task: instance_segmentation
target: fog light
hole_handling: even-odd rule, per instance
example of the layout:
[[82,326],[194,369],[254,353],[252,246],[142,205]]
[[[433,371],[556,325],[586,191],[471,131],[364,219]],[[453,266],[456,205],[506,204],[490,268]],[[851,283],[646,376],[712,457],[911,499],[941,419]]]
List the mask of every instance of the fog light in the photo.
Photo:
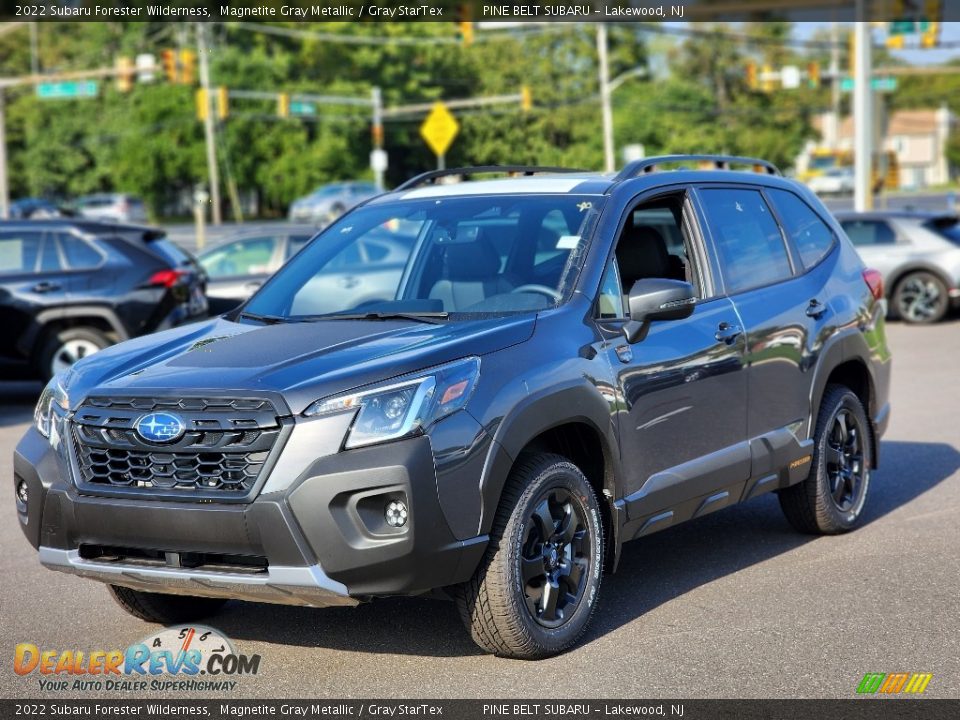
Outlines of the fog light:
[[25,480],[19,480],[16,487],[16,495],[18,502],[25,506],[27,505],[28,499],[28,487]]
[[406,505],[402,501],[394,500],[387,505],[385,512],[385,519],[387,524],[392,527],[401,527],[406,524],[408,516],[408,511]]

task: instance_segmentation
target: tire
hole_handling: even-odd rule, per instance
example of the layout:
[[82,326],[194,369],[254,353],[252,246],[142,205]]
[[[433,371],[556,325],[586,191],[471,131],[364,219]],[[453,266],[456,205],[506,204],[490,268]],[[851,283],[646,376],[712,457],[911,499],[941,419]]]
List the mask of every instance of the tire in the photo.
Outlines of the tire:
[[190,622],[208,617],[217,613],[226,602],[226,599],[162,594],[143,592],[120,586],[110,585],[109,590],[113,598],[126,612],[135,617],[148,622],[167,624]]
[[[573,645],[585,631],[597,603],[603,563],[603,528],[596,495],[581,471],[566,459],[552,454],[521,455],[506,484],[490,535],[490,543],[472,579],[457,588],[454,594],[461,617],[474,641],[483,649],[502,657],[537,659],[558,654]],[[555,592],[543,590],[549,585]]]
[[44,380],[48,380],[59,371],[65,369],[81,358],[114,344],[104,333],[97,329],[89,327],[73,327],[53,332],[47,339],[40,354],[37,370]]
[[811,534],[840,534],[853,529],[858,522],[868,494],[872,461],[872,442],[870,425],[861,401],[851,390],[841,385],[827,385],[820,407],[814,439],[814,452],[809,476],[803,481],[779,492],[779,500],[784,513],[792,526],[800,532]]
[[898,281],[892,297],[894,313],[905,322],[912,324],[933,324],[943,319],[949,308],[948,289],[942,279],[934,273],[926,271],[916,271],[908,274]]

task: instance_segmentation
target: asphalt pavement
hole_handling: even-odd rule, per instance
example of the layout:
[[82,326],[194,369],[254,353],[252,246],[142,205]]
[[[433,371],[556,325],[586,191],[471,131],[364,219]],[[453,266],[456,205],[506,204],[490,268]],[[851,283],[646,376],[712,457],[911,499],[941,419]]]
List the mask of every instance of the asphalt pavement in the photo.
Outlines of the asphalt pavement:
[[[926,697],[960,698],[960,433],[957,415],[960,320],[928,328],[890,324],[889,337],[895,357],[892,422],[881,449],[882,468],[873,475],[862,528],[844,536],[816,538],[795,534],[782,516],[776,498],[769,495],[627,545],[619,573],[604,578],[598,613],[580,646],[560,658],[537,662],[505,660],[481,654],[465,633],[452,604],[430,599],[387,599],[356,608],[308,609],[234,602],[209,623],[231,637],[239,653],[262,655],[259,675],[242,678],[232,697],[568,698],[851,697],[866,672],[933,672]],[[127,647],[158,628],[123,614],[99,584],[42,569],[20,530],[9,490],[0,503],[0,649],[8,655],[0,665],[0,697],[92,697],[96,694],[41,692],[36,674],[20,677],[11,670],[14,644],[30,641],[44,649],[106,650]],[[9,483],[11,451],[29,423],[38,386],[23,384],[0,388],[0,450]],[[102,692],[101,697],[131,698],[130,693]],[[167,693],[166,699],[181,699],[191,693]]]

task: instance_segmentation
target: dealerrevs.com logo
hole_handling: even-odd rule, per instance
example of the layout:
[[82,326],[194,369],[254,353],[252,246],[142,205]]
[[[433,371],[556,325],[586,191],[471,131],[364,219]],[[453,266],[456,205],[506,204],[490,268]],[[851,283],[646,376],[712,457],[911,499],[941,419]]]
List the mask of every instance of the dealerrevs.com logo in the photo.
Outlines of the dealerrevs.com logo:
[[31,643],[20,643],[15,647],[14,670],[20,676],[38,675],[39,689],[45,691],[204,691],[226,692],[234,690],[238,684],[236,677],[258,674],[262,656],[238,654],[227,636],[212,628],[198,625],[170,626],[122,650],[44,650]]
[[933,677],[932,673],[866,673],[855,691],[859,694],[923,694]]

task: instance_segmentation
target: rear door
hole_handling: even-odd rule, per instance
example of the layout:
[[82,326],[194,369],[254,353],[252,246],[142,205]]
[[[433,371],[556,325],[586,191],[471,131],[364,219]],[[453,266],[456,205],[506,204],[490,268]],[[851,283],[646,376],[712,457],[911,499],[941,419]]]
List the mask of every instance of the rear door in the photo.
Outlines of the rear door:
[[41,324],[60,318],[67,300],[67,279],[52,235],[35,228],[13,228],[0,230],[0,314],[3,330],[0,334],[0,356],[9,359],[26,359],[33,350]]
[[[718,256],[725,292],[734,301],[746,332],[749,391],[750,400],[747,411],[747,434],[751,441],[753,464],[751,475],[757,483],[775,481],[775,473],[807,452],[800,447],[806,435],[810,409],[810,387],[824,329],[835,316],[825,291],[831,270],[825,265],[815,272],[806,272],[802,258],[792,250],[772,208],[772,200],[759,187],[705,186],[697,191]],[[796,234],[796,243],[811,247],[807,256],[812,265],[816,245],[823,239],[809,217],[815,214],[799,197],[786,191],[772,191]]]

